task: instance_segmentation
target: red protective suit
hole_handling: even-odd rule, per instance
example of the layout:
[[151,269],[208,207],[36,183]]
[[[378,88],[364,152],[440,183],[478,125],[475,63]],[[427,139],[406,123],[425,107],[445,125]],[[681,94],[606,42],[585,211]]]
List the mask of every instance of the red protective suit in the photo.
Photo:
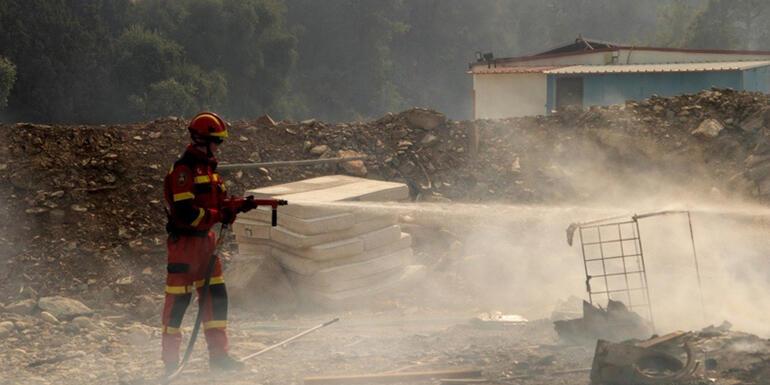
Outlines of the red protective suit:
[[[234,210],[225,208],[224,202],[228,199],[222,179],[215,171],[217,164],[215,157],[191,145],[174,164],[164,180],[164,193],[169,212],[167,228],[169,235],[167,243],[168,257],[165,304],[162,315],[163,328],[162,339],[162,359],[167,366],[178,364],[182,337],[180,327],[185,312],[190,302],[193,288],[197,288],[199,299],[209,260],[215,251],[216,237],[211,229],[217,222],[234,220]],[[228,300],[220,262],[217,258],[211,277],[208,296],[204,304],[202,324],[211,358],[227,353],[228,345],[226,332]]]

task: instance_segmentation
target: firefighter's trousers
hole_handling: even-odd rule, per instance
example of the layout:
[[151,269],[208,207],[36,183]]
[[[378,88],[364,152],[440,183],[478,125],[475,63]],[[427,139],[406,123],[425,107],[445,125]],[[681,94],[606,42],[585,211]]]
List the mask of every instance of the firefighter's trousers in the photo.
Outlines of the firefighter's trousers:
[[[162,316],[163,327],[162,340],[162,358],[165,364],[175,364],[179,362],[179,352],[182,339],[181,324],[186,310],[191,300],[193,288],[197,290],[199,302],[203,295],[202,288],[210,258],[215,251],[216,235],[210,231],[205,235],[198,236],[190,235],[170,236],[167,242],[168,258],[165,301]],[[209,289],[204,302],[202,325],[207,343],[210,357],[227,354],[228,344],[226,332],[228,300],[220,261],[217,257],[211,276]]]

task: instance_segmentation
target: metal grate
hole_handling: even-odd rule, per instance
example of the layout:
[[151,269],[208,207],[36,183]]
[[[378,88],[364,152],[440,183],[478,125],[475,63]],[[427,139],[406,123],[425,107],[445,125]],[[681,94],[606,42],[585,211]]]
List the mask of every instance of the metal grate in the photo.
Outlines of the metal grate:
[[609,299],[622,302],[631,310],[647,318],[652,325],[653,319],[643,252],[638,223],[635,216],[633,220],[610,223],[596,224],[582,224],[577,226],[586,275],[586,286],[590,303],[603,305],[607,304]]

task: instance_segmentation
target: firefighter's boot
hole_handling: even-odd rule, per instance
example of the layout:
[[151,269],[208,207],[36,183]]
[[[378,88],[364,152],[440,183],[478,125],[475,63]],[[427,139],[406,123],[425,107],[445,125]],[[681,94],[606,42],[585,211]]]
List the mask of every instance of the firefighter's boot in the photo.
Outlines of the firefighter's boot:
[[237,371],[242,370],[246,367],[244,363],[234,358],[227,354],[222,354],[210,357],[209,366],[211,371]]
[[164,362],[165,368],[165,377],[169,378],[168,377],[175,373],[178,368],[178,363],[174,362],[166,362],[165,364]]

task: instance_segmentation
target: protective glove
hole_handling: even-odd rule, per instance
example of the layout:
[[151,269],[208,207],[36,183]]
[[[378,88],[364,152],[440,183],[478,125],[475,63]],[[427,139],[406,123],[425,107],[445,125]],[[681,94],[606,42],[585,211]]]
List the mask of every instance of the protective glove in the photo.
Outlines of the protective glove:
[[257,208],[257,205],[254,199],[254,195],[250,195],[250,196],[244,198],[243,202],[240,208],[241,213],[242,212],[247,212],[256,208]]
[[236,212],[233,208],[229,207],[224,207],[220,209],[221,215],[221,222],[224,224],[229,225],[233,223],[235,221],[237,213]]

